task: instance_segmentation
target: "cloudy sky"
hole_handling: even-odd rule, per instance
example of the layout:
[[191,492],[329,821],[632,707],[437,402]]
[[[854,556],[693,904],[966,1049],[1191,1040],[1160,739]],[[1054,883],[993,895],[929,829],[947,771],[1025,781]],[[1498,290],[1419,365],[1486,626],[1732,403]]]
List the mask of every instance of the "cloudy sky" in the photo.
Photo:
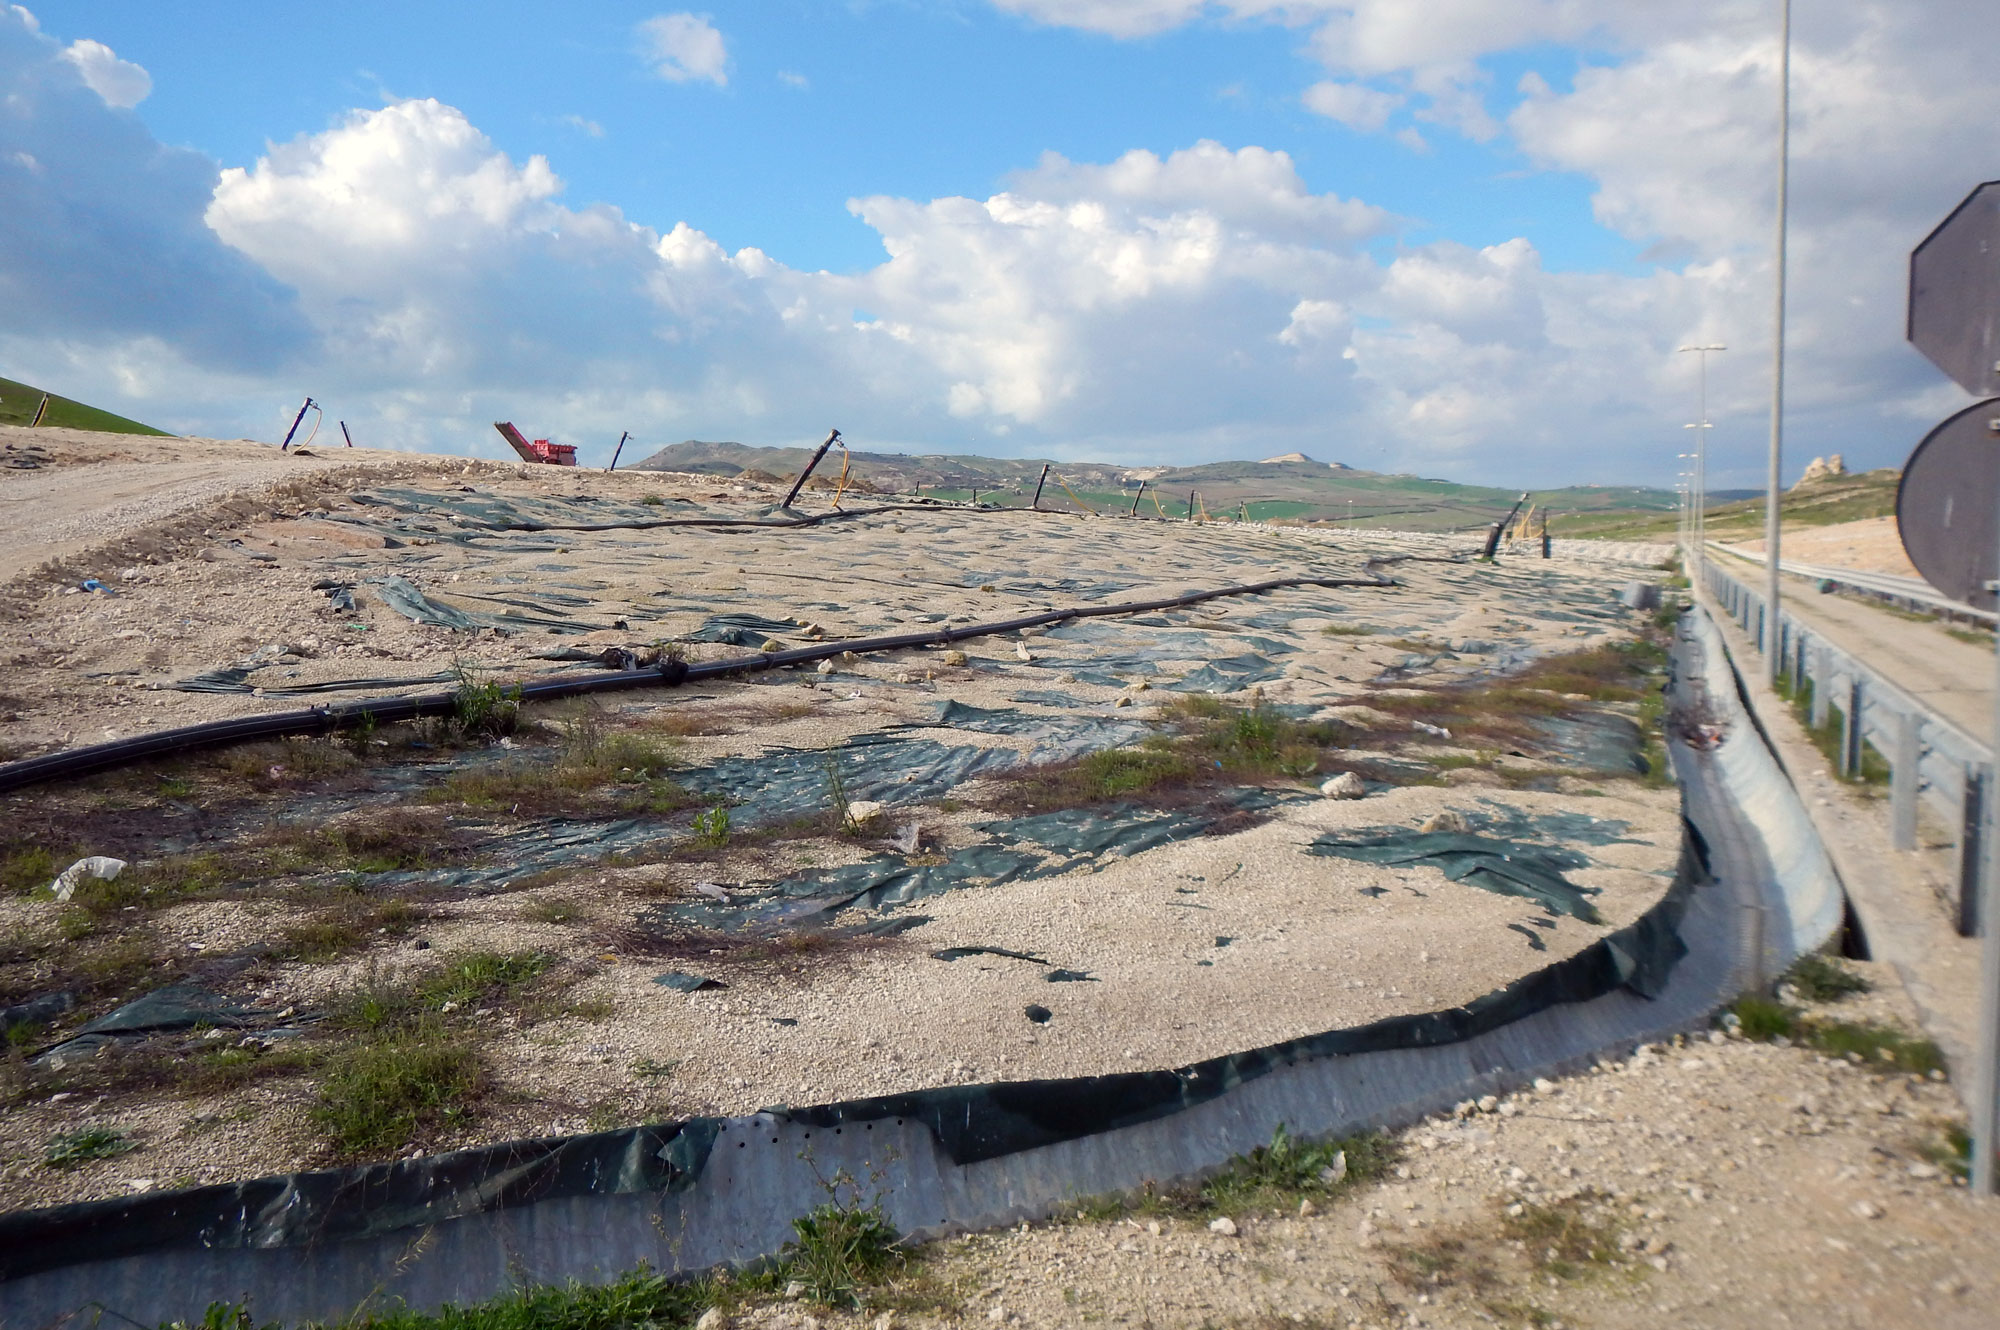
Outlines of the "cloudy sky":
[[[1183,462],[1284,453],[1501,485],[1671,481],[1696,411],[1692,341],[1728,344],[1710,363],[1715,484],[1757,486],[1768,432],[1778,0],[772,0],[681,11],[621,3],[158,4],[156,0],[49,0],[0,10],[0,371],[183,432],[275,440],[307,392],[366,444],[499,455],[495,418],[573,443],[600,465],[623,429],[647,446],[694,438],[806,444],[837,424],[857,447]],[[1788,471],[1835,450],[1855,465],[1892,465],[1963,396],[1902,342],[1906,252],[1974,183],[2000,175],[1999,7],[1988,0],[1813,0],[1795,22]]]

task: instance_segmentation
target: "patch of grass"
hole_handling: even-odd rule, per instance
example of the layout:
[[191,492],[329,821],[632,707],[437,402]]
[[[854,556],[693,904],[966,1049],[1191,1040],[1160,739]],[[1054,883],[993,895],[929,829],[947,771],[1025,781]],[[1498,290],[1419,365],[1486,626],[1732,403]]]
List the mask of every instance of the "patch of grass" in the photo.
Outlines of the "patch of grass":
[[456,682],[450,727],[458,736],[469,739],[489,739],[511,734],[519,722],[521,688],[501,685],[476,663],[461,659],[454,661],[452,669]]
[[1744,995],[1729,1010],[1737,1016],[1744,1037],[1767,1042],[1781,1038],[1885,1074],[1926,1074],[1947,1069],[1943,1054],[1933,1040],[1908,1035],[1892,1028],[1864,1022],[1825,1021],[1808,1017],[1797,1008],[1761,995]]
[[362,873],[374,873],[431,868],[464,858],[465,838],[441,818],[408,808],[377,809],[329,827],[285,826],[263,838],[268,850],[264,867],[276,873],[333,869]]
[[640,499],[640,503],[647,506],[664,506],[664,500],[662,496],[657,494],[647,494]]
[[1161,710],[1176,732],[1151,737],[1134,747],[1098,751],[1068,763],[1048,765],[1000,778],[1004,783],[1000,803],[1010,810],[1040,812],[1140,796],[1163,797],[1173,792],[1222,784],[1301,781],[1318,773],[1352,738],[1348,727],[1336,721],[1299,722],[1257,701],[1244,708],[1211,696],[1194,694],[1170,700]]
[[284,955],[304,963],[322,963],[365,947],[382,934],[400,935],[427,916],[421,907],[405,900],[373,900],[354,892],[348,899],[306,920],[286,926],[281,933]]
[[543,898],[529,901],[523,908],[523,916],[533,922],[555,925],[571,924],[581,917],[581,912],[573,902]]
[[1786,973],[1781,982],[1794,988],[1802,998],[1813,1002],[1828,1003],[1838,1001],[1850,996],[1871,991],[1872,986],[1867,979],[1849,969],[1836,960],[1821,953],[1806,953]]
[[1390,1276],[1398,1283],[1413,1292],[1433,1292],[1445,1288],[1458,1288],[1477,1295],[1491,1292],[1501,1287],[1503,1281],[1489,1250],[1458,1234],[1438,1230],[1417,1241],[1394,1246],[1385,1254]]
[[1372,636],[1381,631],[1371,626],[1356,624],[1331,624],[1321,627],[1320,631],[1324,636],[1339,637],[1353,637]]
[[1525,1256],[1536,1269],[1563,1282],[1625,1267],[1631,1260],[1618,1246],[1619,1226],[1594,1206],[1590,1196],[1581,1196],[1567,1201],[1551,1203],[1523,1202],[1518,1214],[1503,1212],[1499,1226],[1505,1238],[1520,1244]]
[[232,1043],[206,1047],[199,1046],[174,1060],[174,1083],[179,1090],[196,1095],[226,1094],[258,1081],[304,1072],[318,1064],[319,1050],[300,1039],[281,1041],[269,1049]]
[[1797,1010],[1771,998],[1753,994],[1740,997],[1728,1009],[1739,1021],[1738,1027],[1745,1038],[1764,1041],[1781,1037],[1790,1038],[1797,1033]]
[[122,1131],[104,1125],[91,1125],[54,1137],[45,1149],[43,1163],[47,1167],[59,1170],[74,1169],[88,1163],[117,1156],[138,1149],[137,1144]]
[[349,748],[327,740],[295,737],[273,742],[244,744],[220,750],[206,764],[212,774],[226,775],[264,787],[286,787],[354,771],[361,762]]
[[308,1115],[334,1153],[344,1156],[389,1154],[404,1148],[420,1133],[463,1122],[487,1086],[487,1073],[478,1053],[461,1042],[438,1034],[415,1033],[368,1041],[332,1054]]
[[1230,1159],[1218,1173],[1199,1185],[1160,1189],[1149,1183],[1137,1195],[1087,1198],[1076,1203],[1075,1217],[1094,1223],[1131,1213],[1173,1214],[1200,1220],[1218,1214],[1270,1213],[1296,1210],[1299,1200],[1323,1201],[1385,1177],[1401,1154],[1397,1141],[1386,1133],[1368,1132],[1315,1145],[1296,1142],[1281,1123],[1269,1144]]
[[43,845],[9,845],[0,856],[0,889],[12,895],[26,895],[39,890],[46,890],[59,872],[81,855],[61,855]]
[[1965,1179],[1970,1177],[1972,1142],[1969,1132],[1963,1124],[1952,1123],[1946,1125],[1939,1136],[1924,1142],[1916,1148],[1920,1156],[1954,1178]]
[[1884,757],[1867,741],[1862,742],[1860,769],[1851,776],[1841,776],[1846,715],[1841,708],[1829,704],[1824,724],[1813,726],[1811,718],[1815,685],[1810,678],[1794,682],[1788,673],[1777,682],[1776,690],[1780,697],[1790,702],[1797,721],[1837,778],[1877,790],[1888,785],[1893,771]]
[[864,1289],[883,1281],[903,1260],[899,1236],[882,1211],[879,1203],[866,1207],[828,1202],[793,1221],[794,1239],[787,1243],[781,1254],[787,1276],[805,1286],[806,1295],[822,1305],[860,1307]]

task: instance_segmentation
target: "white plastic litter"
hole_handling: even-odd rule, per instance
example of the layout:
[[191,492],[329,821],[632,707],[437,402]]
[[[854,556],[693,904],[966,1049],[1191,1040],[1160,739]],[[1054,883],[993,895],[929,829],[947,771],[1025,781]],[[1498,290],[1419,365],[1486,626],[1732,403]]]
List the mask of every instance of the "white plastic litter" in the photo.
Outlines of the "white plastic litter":
[[50,887],[57,900],[66,902],[71,899],[77,887],[89,879],[114,880],[128,866],[126,861],[106,856],[90,856],[76,862],[56,877]]

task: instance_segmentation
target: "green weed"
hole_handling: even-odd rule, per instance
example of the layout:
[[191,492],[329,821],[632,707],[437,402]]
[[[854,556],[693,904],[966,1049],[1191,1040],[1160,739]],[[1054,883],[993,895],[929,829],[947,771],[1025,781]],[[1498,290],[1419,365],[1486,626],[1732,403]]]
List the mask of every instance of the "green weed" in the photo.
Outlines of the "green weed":
[[829,1201],[793,1221],[794,1239],[786,1244],[781,1255],[788,1275],[804,1285],[807,1296],[826,1306],[860,1306],[862,1290],[883,1280],[902,1259],[898,1235],[877,1203],[866,1208]]
[[421,1132],[463,1122],[488,1082],[480,1056],[463,1043],[436,1035],[401,1035],[336,1051],[330,1058],[309,1115],[335,1153],[345,1156],[391,1154],[409,1144]]
[[1519,1214],[1502,1212],[1501,1231],[1506,1238],[1518,1243],[1533,1266],[1547,1275],[1562,1281],[1573,1281],[1591,1274],[1616,1269],[1629,1264],[1630,1259],[1618,1246],[1619,1227],[1613,1221],[1593,1210],[1589,1198],[1581,1197],[1557,1203],[1522,1202]]
[[1787,972],[1781,982],[1790,985],[1807,1001],[1825,1003],[1834,1002],[1851,995],[1869,992],[1872,987],[1868,980],[1822,953],[1806,953]]
[[137,1149],[137,1144],[122,1131],[102,1125],[92,1125],[54,1137],[44,1152],[43,1162],[46,1167],[61,1170],[73,1169],[88,1163],[117,1156]]
[[730,837],[730,815],[727,805],[718,804],[695,815],[692,822],[692,829],[698,844],[710,848],[720,848],[728,844]]

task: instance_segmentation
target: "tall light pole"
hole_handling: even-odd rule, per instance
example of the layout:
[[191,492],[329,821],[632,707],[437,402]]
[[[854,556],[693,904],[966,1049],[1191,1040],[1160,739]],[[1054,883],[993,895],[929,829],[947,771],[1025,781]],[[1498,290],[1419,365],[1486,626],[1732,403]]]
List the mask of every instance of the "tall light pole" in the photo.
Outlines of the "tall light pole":
[[[1705,499],[1706,495],[1705,466],[1707,432],[1711,427],[1706,415],[1706,353],[1727,350],[1723,343],[1680,346],[1679,352],[1698,354],[1698,421],[1687,427],[1696,430],[1696,459],[1694,489],[1694,565],[1697,571],[1705,571]],[[1695,573],[1690,573],[1691,580],[1698,580]]]
[[1779,78],[1779,159],[1775,235],[1775,290],[1772,406],[1768,465],[1766,530],[1767,592],[1762,646],[1767,680],[1775,687],[1780,675],[1778,632],[1780,609],[1781,474],[1783,413],[1789,142],[1789,58],[1792,0],[1782,0]]

